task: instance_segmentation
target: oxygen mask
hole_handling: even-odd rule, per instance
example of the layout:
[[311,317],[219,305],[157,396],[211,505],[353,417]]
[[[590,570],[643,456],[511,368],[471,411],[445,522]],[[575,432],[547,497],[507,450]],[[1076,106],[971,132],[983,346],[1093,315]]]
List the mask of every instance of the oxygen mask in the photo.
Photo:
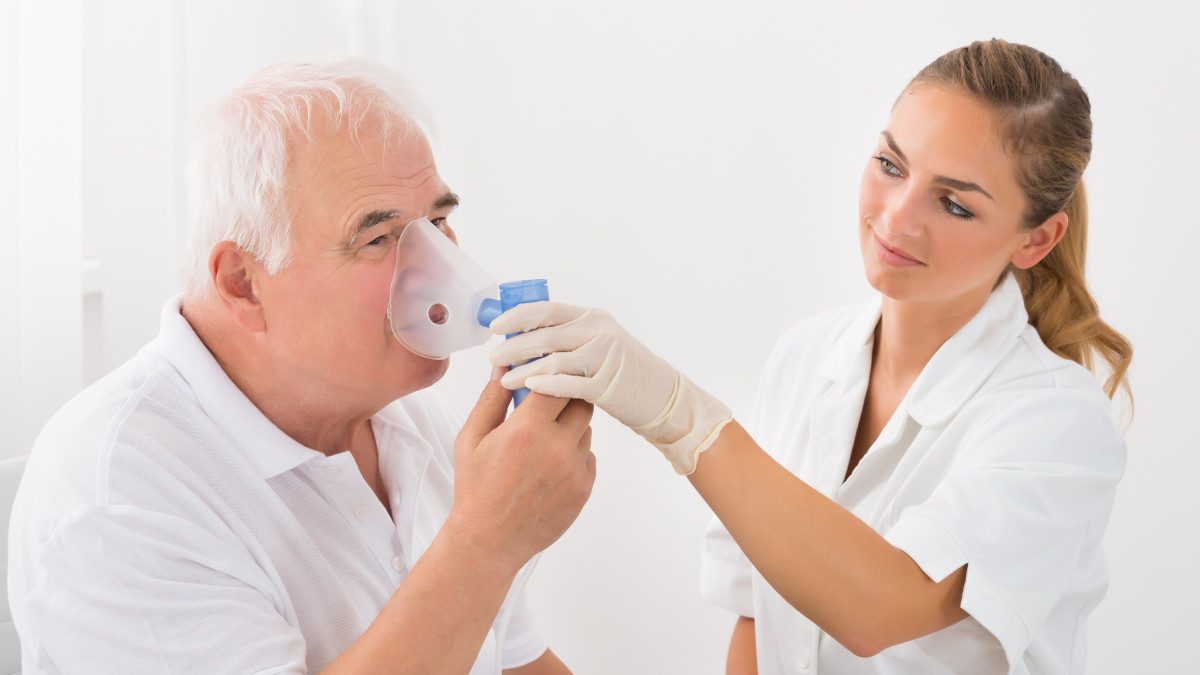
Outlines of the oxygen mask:
[[480,323],[480,307],[499,305],[497,284],[445,234],[424,217],[410,222],[401,233],[397,246],[395,269],[388,306],[388,316],[393,334],[404,347],[423,357],[440,360],[448,358],[453,352],[483,344],[491,335],[486,323]]

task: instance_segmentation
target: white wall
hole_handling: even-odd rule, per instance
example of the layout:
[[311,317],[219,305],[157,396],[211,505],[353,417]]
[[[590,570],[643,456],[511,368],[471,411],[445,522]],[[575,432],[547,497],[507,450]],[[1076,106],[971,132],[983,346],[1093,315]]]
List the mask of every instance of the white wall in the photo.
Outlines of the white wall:
[[[1092,226],[1089,278],[1105,317],[1134,341],[1137,415],[1127,433],[1131,458],[1107,538],[1113,588],[1092,619],[1091,673],[1184,672],[1199,600],[1193,475],[1200,473],[1199,445],[1188,432],[1200,367],[1192,349],[1198,324],[1189,284],[1200,239],[1192,187],[1199,148],[1191,20],[1175,3],[1018,2],[859,2],[815,7],[775,2],[468,2],[128,0],[120,3],[64,3],[81,20],[65,33],[38,1],[19,0],[0,9],[0,85],[17,82],[17,98],[0,97],[0,246],[18,252],[14,265],[0,266],[2,456],[21,454],[52,407],[93,376],[118,364],[153,336],[158,307],[177,285],[170,266],[181,241],[180,132],[184,116],[261,65],[310,52],[351,50],[399,65],[425,94],[437,118],[440,172],[464,200],[456,221],[462,245],[500,280],[546,276],[556,299],[606,307],[649,345],[745,415],[770,346],[798,318],[866,296],[854,235],[858,178],[894,96],[917,69],[951,47],[994,36],[1039,46],[1077,75],[1092,96],[1096,148],[1088,175]],[[708,510],[652,449],[599,415],[593,444],[600,463],[595,495],[574,527],[545,556],[530,586],[552,646],[579,673],[720,673],[731,617],[702,603],[696,592],[698,549]],[[458,406],[469,408],[486,374],[486,348],[460,355],[440,387]],[[62,178],[66,198],[44,218],[48,177]],[[30,97],[48,88],[69,105],[50,111]],[[29,62],[25,50],[47,54],[49,60]],[[34,135],[62,127],[57,139]]]

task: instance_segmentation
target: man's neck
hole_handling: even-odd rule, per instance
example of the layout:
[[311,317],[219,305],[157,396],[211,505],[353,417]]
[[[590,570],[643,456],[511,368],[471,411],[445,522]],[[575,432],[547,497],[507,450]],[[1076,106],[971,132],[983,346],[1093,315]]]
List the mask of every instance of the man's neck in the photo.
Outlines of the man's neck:
[[276,359],[224,312],[212,306],[217,300],[211,298],[202,300],[186,299],[182,309],[182,314],[229,378],[269,421],[298,443],[328,455],[374,446],[369,420],[379,409],[339,408],[334,400],[310,382],[293,382],[292,370],[278,363]]

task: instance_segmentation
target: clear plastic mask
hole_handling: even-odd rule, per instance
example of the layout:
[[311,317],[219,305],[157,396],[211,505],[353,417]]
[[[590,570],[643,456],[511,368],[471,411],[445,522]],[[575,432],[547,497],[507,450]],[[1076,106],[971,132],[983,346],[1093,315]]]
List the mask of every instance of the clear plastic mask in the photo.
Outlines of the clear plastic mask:
[[397,244],[396,265],[389,299],[388,316],[393,334],[404,347],[421,356],[432,359],[447,359],[453,352],[482,344],[491,337],[491,331],[477,320],[479,309],[485,300],[499,298],[497,284],[447,236],[425,218],[411,221],[403,231]]

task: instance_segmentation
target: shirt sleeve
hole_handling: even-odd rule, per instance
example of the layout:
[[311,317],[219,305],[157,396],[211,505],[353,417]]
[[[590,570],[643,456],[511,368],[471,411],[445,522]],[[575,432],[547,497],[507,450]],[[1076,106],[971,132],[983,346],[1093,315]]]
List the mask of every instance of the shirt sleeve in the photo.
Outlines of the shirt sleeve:
[[502,654],[502,665],[504,669],[515,668],[529,664],[541,656],[548,648],[547,642],[543,635],[535,613],[529,603],[524,588],[520,593],[506,602],[492,628],[499,638],[501,617],[510,602],[512,606],[504,632]]
[[748,559],[720,521],[714,517],[710,523],[706,532],[700,566],[700,589],[702,597],[713,604],[745,617],[754,618],[754,607],[752,581],[753,567]]
[[1047,390],[1026,396],[997,414],[965,438],[960,462],[922,504],[906,508],[886,535],[887,540],[907,553],[933,581],[939,581],[965,564],[967,571],[961,606],[999,641],[1010,666],[1019,663],[1028,645],[1077,572],[1082,550],[1107,520],[1118,480],[1124,469],[1125,447],[1106,403],[1060,390]]
[[269,583],[247,555],[213,534],[179,518],[127,506],[85,506],[63,520],[37,552],[38,571],[25,603],[32,636],[21,636],[37,642],[23,651],[35,660],[36,672],[93,673],[101,663],[105,672],[150,673],[247,673],[272,674],[305,673],[305,644],[300,632],[284,619],[281,599],[270,597]]

